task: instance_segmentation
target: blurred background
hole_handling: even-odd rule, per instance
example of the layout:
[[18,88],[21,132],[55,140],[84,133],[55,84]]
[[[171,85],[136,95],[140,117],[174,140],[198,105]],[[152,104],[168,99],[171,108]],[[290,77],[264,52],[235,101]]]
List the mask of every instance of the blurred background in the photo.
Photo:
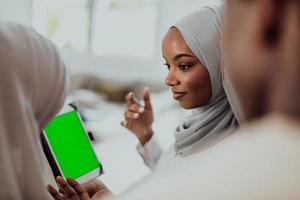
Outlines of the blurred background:
[[136,151],[137,139],[119,124],[123,118],[125,95],[130,91],[135,91],[137,98],[141,97],[141,91],[144,86],[149,86],[151,92],[155,119],[153,127],[159,141],[165,150],[173,141],[173,131],[176,126],[188,113],[179,107],[173,99],[171,94],[164,84],[164,78],[167,73],[161,54],[161,41],[168,28],[181,18],[207,5],[221,4],[223,0],[0,0],[0,20],[8,20],[24,24],[32,27],[38,32],[55,43],[61,52],[69,67],[71,80],[68,102],[76,101],[83,116],[88,129],[93,133],[94,139],[93,144],[100,160],[104,166],[105,174],[99,178],[117,195],[151,172],[144,165]]

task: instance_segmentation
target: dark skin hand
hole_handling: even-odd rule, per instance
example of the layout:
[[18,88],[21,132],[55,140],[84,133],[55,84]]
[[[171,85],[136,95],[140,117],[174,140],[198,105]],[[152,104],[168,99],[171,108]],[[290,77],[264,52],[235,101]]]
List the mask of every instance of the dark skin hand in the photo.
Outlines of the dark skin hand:
[[121,123],[121,125],[128,129],[131,132],[138,138],[141,145],[143,145],[149,141],[153,134],[152,125],[154,119],[153,115],[153,111],[150,98],[150,92],[148,88],[147,87],[143,89],[143,94],[144,106],[140,105],[140,104],[132,92],[128,93],[126,97],[126,103],[127,101],[126,109],[124,113],[124,119]]
[[79,184],[75,179],[67,177],[65,181],[62,177],[58,176],[56,179],[56,181],[60,189],[57,191],[52,185],[48,185],[47,187],[48,191],[55,200],[99,200],[103,199],[112,198],[113,194],[109,190],[101,181],[96,180],[92,180],[88,182],[83,184]]

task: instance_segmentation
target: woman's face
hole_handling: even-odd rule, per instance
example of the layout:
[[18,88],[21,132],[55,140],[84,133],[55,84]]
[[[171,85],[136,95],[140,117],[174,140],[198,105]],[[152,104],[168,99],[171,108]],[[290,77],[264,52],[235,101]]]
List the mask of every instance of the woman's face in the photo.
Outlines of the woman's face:
[[179,101],[180,105],[184,108],[189,109],[195,108],[206,105],[210,99],[212,95],[212,88],[209,74],[207,70],[192,51],[187,45],[177,28],[171,28],[165,36],[162,43],[162,48],[163,56],[166,61],[166,65],[169,71],[165,81],[166,84],[171,87],[173,94],[174,99]]

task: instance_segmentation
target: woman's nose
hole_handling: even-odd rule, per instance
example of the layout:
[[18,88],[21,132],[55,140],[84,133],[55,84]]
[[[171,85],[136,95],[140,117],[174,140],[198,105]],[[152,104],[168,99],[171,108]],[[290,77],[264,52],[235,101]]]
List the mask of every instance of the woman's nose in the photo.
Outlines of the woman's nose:
[[174,71],[172,70],[170,70],[165,80],[165,84],[169,86],[174,86],[179,84],[179,82],[175,75]]

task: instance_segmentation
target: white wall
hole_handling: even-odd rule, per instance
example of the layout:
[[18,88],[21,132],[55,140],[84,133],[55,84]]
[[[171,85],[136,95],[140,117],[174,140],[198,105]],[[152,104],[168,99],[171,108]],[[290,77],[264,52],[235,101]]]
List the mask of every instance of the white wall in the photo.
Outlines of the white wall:
[[83,73],[85,71],[92,70],[96,74],[107,79],[125,81],[123,82],[141,80],[147,82],[155,82],[158,84],[164,85],[164,79],[167,72],[163,65],[164,61],[161,55],[161,40],[168,28],[180,19],[205,5],[216,4],[220,3],[223,0],[157,0],[159,12],[158,21],[156,48],[156,54],[154,58],[147,59],[130,57],[126,58],[115,56],[115,58],[102,56],[68,54],[63,54],[75,72],[78,70]]
[[32,0],[0,0],[0,19],[3,20],[7,20],[16,22],[28,25],[31,25],[32,23]]
[[[130,80],[135,79],[139,79],[160,82],[158,83],[163,83],[165,75],[162,68],[164,62],[161,55],[161,39],[169,27],[181,18],[200,8],[201,6],[222,1],[223,0],[157,0],[159,12],[158,25],[158,29],[156,45],[156,56],[151,60],[147,60],[139,59],[130,61],[119,66],[119,62],[112,62],[109,69],[106,67],[100,68],[103,75],[109,78],[114,77],[118,77],[116,73],[111,73],[111,69],[114,69],[114,72],[122,68],[121,76],[121,78]],[[29,25],[32,25],[32,2],[35,0],[0,0],[0,19],[5,20],[10,20]],[[91,58],[88,59],[84,56],[77,55],[75,56],[68,56],[67,58],[73,65],[80,66],[84,66],[89,64]],[[102,62],[97,61],[94,65],[100,65]],[[35,3],[43,3],[44,0],[39,0]],[[125,62],[124,59],[120,59],[120,62]],[[129,71],[133,72],[135,73],[125,73]],[[98,57],[102,60],[104,58]]]

